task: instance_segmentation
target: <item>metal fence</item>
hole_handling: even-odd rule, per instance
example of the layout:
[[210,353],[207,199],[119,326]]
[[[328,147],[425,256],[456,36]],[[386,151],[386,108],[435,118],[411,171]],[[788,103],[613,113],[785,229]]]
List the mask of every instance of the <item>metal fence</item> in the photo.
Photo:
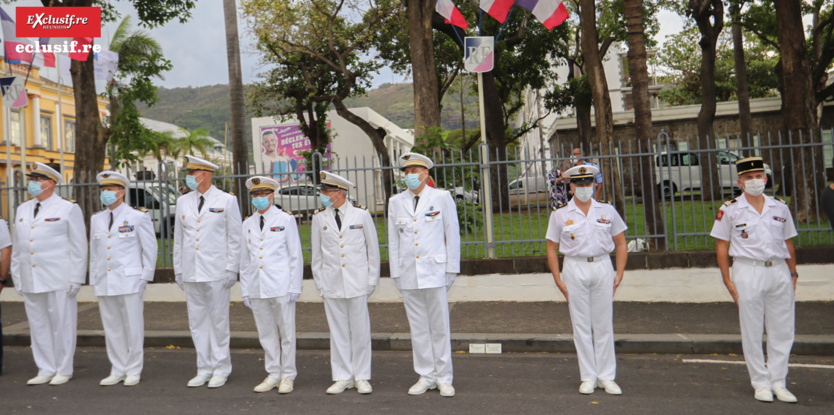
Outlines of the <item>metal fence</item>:
[[[834,236],[817,203],[809,205],[801,221],[796,214],[800,209],[798,191],[812,197],[816,188],[817,198],[831,175],[834,150],[831,130],[801,134],[761,134],[749,137],[722,137],[701,147],[697,139],[673,139],[663,132],[647,147],[641,142],[583,148],[583,160],[601,166],[604,197],[617,208],[628,225],[627,240],[646,240],[645,247],[651,250],[713,249],[715,243],[709,235],[714,218],[723,201],[740,194],[733,162],[742,157],[760,154],[765,160],[769,182],[767,194],[782,198],[790,205],[798,232],[797,245],[834,245]],[[555,204],[553,183],[560,167],[569,162],[572,148],[562,146],[541,152],[476,148],[469,152],[443,151],[430,154],[436,165],[430,173],[435,185],[448,189],[457,203],[457,215],[461,224],[461,251],[464,258],[487,257],[490,252],[502,257],[545,255],[547,223]],[[349,199],[368,208],[376,220],[383,260],[387,258],[386,200],[390,195],[405,190],[404,177],[397,167],[383,166],[379,158],[326,159],[316,152],[295,171],[250,171],[250,175],[235,175],[220,171],[214,178],[215,186],[230,192],[235,182],[255,174],[268,174],[281,183],[275,194],[275,203],[296,215],[307,262],[309,258],[311,214],[320,207],[317,172],[323,169],[345,176],[357,186],[349,194]],[[133,181],[127,193],[129,204],[148,209],[160,239],[160,266],[171,266],[176,197],[186,190],[183,171],[168,171],[168,164],[161,163],[152,177],[145,171],[122,170]],[[87,217],[103,208],[98,200],[98,186],[94,183],[73,183],[58,186],[58,194],[76,200]],[[29,197],[22,174],[17,171],[12,185],[0,187],[3,199],[2,216],[13,224],[13,210]],[[652,233],[646,221],[650,209],[658,214],[660,227]],[[251,198],[245,191],[240,197],[244,216],[252,214]],[[492,206],[486,205],[485,184],[490,178]],[[644,175],[649,175],[653,184],[646,190],[642,184]],[[709,177],[702,178],[701,166],[705,166]]]

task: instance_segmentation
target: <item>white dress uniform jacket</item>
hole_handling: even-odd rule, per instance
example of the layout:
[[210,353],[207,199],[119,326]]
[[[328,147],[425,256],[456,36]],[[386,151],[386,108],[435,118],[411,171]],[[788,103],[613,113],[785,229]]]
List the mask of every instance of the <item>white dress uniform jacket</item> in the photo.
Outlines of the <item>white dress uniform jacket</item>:
[[786,259],[791,258],[785,241],[798,235],[788,206],[784,203],[765,194],[765,204],[761,215],[750,205],[746,198],[746,193],[731,201],[727,202],[720,208],[710,236],[730,242],[729,255],[735,258],[744,258],[762,261],[774,259]]
[[303,259],[299,233],[294,217],[273,205],[264,214],[265,226],[260,230],[260,213],[256,212],[244,221],[242,227],[242,237],[246,247],[241,254],[241,284],[242,296],[255,299],[264,298],[273,298],[285,296],[289,293],[301,294],[303,274]]
[[612,237],[624,232],[627,227],[613,205],[592,200],[587,217],[576,205],[572,199],[567,205],[552,212],[546,236],[547,239],[559,244],[559,251],[565,256],[588,257],[594,257],[611,254],[615,247]]
[[312,259],[312,272],[317,287],[325,298],[350,298],[368,295],[368,286],[378,286],[380,271],[380,257],[378,235],[372,216],[367,210],[354,206],[348,200],[339,210],[343,213],[341,231],[335,220],[335,209],[331,207],[318,211],[313,217],[311,233]]
[[86,230],[83,215],[78,205],[53,194],[41,203],[37,218],[33,217],[35,207],[38,202],[35,198],[25,202],[17,208],[11,269],[15,287],[20,293],[40,293],[68,290],[70,282],[82,284],[86,281],[87,259],[87,243]]
[[[239,273],[241,241],[240,231],[241,223],[240,211],[235,197],[212,186],[204,195],[196,190],[180,197],[177,202],[174,235],[174,254],[173,258],[175,274],[182,274],[183,282],[199,282],[220,281],[226,278],[226,271]],[[200,196],[205,198],[202,210],[198,212]]]
[[[416,211],[413,205],[413,200],[410,190],[394,195],[389,201],[388,234],[390,266],[390,273],[399,289],[416,289],[446,287],[446,273],[458,274],[460,270],[460,237],[456,206],[452,197],[448,191],[432,188],[427,186],[421,191]],[[438,240],[445,240],[445,243],[431,243]]]
[[112,228],[108,230],[111,210],[106,209],[95,214],[91,219],[91,247],[89,272],[91,284],[94,288],[96,296],[107,296],[140,293],[140,280],[152,281],[154,277],[158,245],[151,219],[147,213],[123,204],[112,211],[114,218]]

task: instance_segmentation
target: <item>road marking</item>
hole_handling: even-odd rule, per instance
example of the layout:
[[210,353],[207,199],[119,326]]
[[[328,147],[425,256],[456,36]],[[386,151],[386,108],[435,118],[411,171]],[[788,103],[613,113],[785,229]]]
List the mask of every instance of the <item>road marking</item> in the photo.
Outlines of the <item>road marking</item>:
[[[723,364],[727,364],[746,365],[745,361],[712,360],[704,359],[682,359],[682,363],[690,363]],[[834,369],[834,365],[806,364],[794,363],[790,363],[788,367],[799,368],[806,368],[829,369]]]

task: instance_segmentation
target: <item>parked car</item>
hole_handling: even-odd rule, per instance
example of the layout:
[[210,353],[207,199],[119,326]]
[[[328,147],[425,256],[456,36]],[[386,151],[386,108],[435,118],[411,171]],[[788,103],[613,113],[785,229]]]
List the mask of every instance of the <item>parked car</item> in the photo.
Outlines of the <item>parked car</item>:
[[528,204],[549,203],[549,185],[548,180],[544,177],[523,177],[509,182],[508,191],[510,199],[510,204]]
[[[676,152],[672,153],[664,152],[657,156],[655,162],[655,172],[658,191],[668,197],[678,192],[700,190],[702,186],[701,181],[700,153],[686,152]],[[721,187],[725,189],[737,188],[737,171],[735,162],[744,156],[728,151],[722,151],[717,154],[718,171]],[[769,164],[764,164],[767,177],[767,186],[772,187],[772,170]]]
[[176,216],[176,201],[180,194],[173,186],[168,185],[164,187],[157,182],[153,181],[130,181],[126,203],[131,206],[147,209],[153,223],[155,232],[162,237],[173,236],[174,223]]
[[[300,184],[296,185],[287,185],[275,190],[274,204],[279,206],[283,209],[288,210],[296,214],[300,214],[305,217],[309,217],[315,210],[322,207],[320,196],[321,193],[317,187],[311,184]],[[357,200],[352,195],[348,195],[348,200],[353,203]]]
[[465,202],[469,203],[478,204],[479,202],[479,191],[466,191],[463,187],[459,186],[454,188],[454,192],[453,193],[455,202],[458,203]]

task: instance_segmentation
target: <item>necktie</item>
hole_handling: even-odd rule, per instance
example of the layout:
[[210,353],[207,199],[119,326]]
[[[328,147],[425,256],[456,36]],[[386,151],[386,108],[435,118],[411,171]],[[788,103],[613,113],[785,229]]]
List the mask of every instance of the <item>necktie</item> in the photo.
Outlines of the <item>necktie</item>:
[[260,230],[263,230],[265,222],[264,218],[265,217],[261,215],[260,218]]
[[201,210],[203,206],[205,200],[203,196],[200,196],[200,202],[198,206],[198,213],[202,211]]
[[108,229],[109,230],[111,230],[113,225],[114,220],[114,216],[112,211],[111,210],[110,215]]
[[419,196],[415,196],[414,199],[414,209],[415,213],[418,205],[419,200]]
[[338,209],[335,209],[335,217],[338,229],[341,230],[341,221]]
[[39,211],[39,209],[41,205],[40,203],[36,203],[36,208],[35,206],[34,214],[33,218],[36,218]]

